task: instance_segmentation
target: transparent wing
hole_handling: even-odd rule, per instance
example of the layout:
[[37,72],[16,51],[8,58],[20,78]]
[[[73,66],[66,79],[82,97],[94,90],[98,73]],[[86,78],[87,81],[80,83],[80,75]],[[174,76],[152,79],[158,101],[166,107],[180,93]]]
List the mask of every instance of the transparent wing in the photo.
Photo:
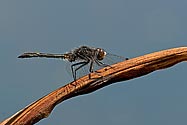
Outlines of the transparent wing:
[[126,60],[128,60],[128,58],[127,58],[113,54],[109,53],[107,53],[107,54],[103,60],[101,61],[105,64],[110,65]]

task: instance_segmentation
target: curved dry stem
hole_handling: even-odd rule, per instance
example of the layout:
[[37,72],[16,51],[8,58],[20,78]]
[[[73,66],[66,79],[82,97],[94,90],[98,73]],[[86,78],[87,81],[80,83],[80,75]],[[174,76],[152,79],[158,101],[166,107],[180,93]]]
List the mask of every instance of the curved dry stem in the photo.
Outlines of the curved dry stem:
[[142,76],[152,72],[156,70],[167,68],[176,64],[183,61],[187,61],[187,47],[182,47],[178,48],[175,48],[161,51],[149,54],[131,59],[115,64],[110,67],[106,67],[97,71],[97,73],[90,73],[91,79],[89,79],[88,75],[81,78],[58,89],[43,97],[37,101],[31,104],[22,110],[18,112],[14,115],[0,123],[0,125],[31,125],[48,116],[56,105],[61,102],[72,97],[77,96],[82,94],[86,94],[97,90],[103,87],[116,82],[127,80]]

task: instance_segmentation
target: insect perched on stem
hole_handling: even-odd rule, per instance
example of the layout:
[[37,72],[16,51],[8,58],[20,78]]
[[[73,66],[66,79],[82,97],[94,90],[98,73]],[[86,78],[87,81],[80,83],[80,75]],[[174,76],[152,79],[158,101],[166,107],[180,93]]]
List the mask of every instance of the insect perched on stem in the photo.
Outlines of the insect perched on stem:
[[[77,71],[82,68],[86,66],[87,65],[89,65],[89,72],[91,73],[95,71],[94,68],[94,64],[95,64],[100,67],[104,67],[109,66],[111,65],[103,62],[103,60],[107,57],[105,56],[110,55],[118,57],[120,56],[113,55],[108,53],[103,49],[101,48],[97,48],[85,46],[81,46],[81,47],[75,49],[67,53],[63,54],[51,54],[47,53],[29,52],[24,53],[21,55],[17,57],[20,58],[26,58],[39,57],[54,58],[58,58],[66,60],[72,63],[71,67],[71,71],[73,76],[73,79],[76,80],[77,78]],[[124,58],[127,60],[129,58]],[[121,57],[120,57],[120,58],[125,59]],[[116,62],[118,61],[113,61]],[[89,77],[90,79],[90,74]]]

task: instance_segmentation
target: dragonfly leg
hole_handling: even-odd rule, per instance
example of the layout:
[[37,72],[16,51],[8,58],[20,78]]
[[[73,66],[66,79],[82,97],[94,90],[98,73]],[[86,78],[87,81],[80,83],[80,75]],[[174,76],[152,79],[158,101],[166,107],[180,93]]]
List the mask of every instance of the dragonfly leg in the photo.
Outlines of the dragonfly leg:
[[[79,62],[71,65],[71,69],[74,81],[76,80],[76,74],[77,70],[78,70],[89,63],[89,61],[85,61],[83,62]],[[73,68],[76,66],[79,65],[81,65],[75,69]]]
[[107,66],[111,67],[111,66],[100,61],[96,60],[94,61],[98,64],[97,65],[104,67],[108,67]]

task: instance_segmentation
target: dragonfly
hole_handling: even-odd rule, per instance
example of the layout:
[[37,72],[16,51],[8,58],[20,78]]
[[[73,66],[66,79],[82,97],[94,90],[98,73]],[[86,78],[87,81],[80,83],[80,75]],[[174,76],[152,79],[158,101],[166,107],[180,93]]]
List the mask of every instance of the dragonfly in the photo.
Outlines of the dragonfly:
[[[89,73],[93,73],[95,71],[94,68],[94,64],[95,64],[100,67],[103,67],[110,66],[110,64],[104,63],[104,59],[108,56],[106,55],[110,55],[109,57],[112,55],[118,57],[120,57],[112,54],[107,53],[103,48],[98,48],[86,46],[81,46],[71,51],[64,54],[52,54],[48,53],[32,52],[26,52],[17,57],[20,58],[27,58],[38,57],[53,58],[57,58],[66,60],[71,63],[71,71],[74,81],[77,79],[77,71],[86,66],[86,65],[90,66],[88,67]],[[125,58],[125,60],[128,60],[128,58]],[[89,78],[91,78],[90,76],[89,74]],[[115,59],[114,62],[116,62]],[[124,59],[123,57],[122,60]],[[111,58],[110,60],[112,60]]]

